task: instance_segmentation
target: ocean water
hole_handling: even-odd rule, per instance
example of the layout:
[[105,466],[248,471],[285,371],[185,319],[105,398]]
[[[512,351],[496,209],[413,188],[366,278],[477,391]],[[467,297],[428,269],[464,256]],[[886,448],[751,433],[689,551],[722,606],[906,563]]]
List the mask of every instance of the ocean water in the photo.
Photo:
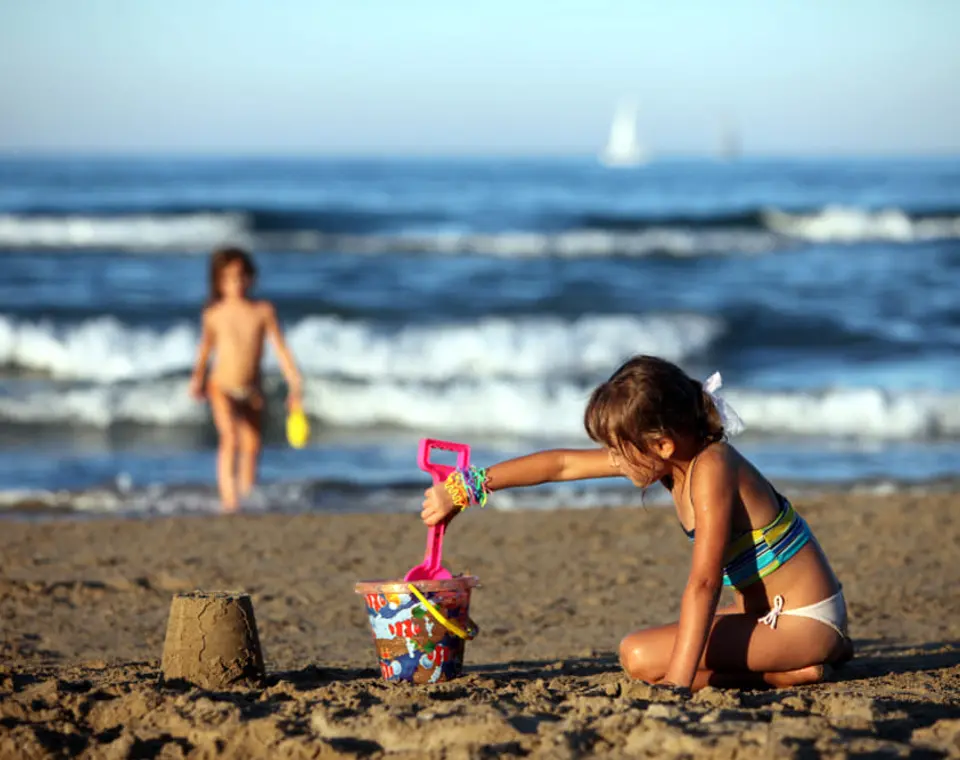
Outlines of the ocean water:
[[[416,468],[416,441],[424,435],[469,442],[478,464],[552,445],[588,445],[580,420],[590,389],[629,355],[644,351],[673,359],[700,378],[721,370],[727,396],[749,428],[735,443],[772,478],[814,485],[863,482],[928,483],[960,476],[960,161],[663,161],[630,170],[607,170],[591,160],[367,160],[3,159],[0,170],[0,509],[22,514],[213,511],[215,438],[207,408],[187,396],[210,248],[228,242],[250,246],[261,272],[255,293],[275,302],[306,381],[306,407],[316,434],[308,448],[295,452],[283,443],[282,389],[274,356],[268,354],[267,388],[274,403],[268,416],[261,486],[246,508],[268,510],[414,510],[427,480]],[[497,495],[500,506],[610,503],[638,499],[624,484],[602,482]]]

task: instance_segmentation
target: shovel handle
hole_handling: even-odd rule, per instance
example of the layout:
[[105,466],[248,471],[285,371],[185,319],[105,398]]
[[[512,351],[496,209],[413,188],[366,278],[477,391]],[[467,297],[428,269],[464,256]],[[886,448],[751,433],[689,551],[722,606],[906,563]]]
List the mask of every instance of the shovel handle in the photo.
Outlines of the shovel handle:
[[[470,457],[470,449],[469,445],[435,439],[425,438],[420,441],[418,453],[418,465],[420,469],[432,475],[434,484],[442,483],[456,468],[465,469],[469,467]],[[443,450],[457,453],[457,462],[456,467],[433,462],[430,461],[430,454],[431,450]]]
[[[435,485],[443,483],[456,468],[466,469],[469,465],[470,455],[470,447],[465,444],[434,439],[426,438],[420,441],[418,452],[418,464],[421,470],[431,474]],[[440,523],[431,527],[428,536],[424,562],[426,566],[435,571],[440,565],[442,554],[442,547],[446,524]],[[457,467],[430,462],[430,452],[436,449],[457,452]]]

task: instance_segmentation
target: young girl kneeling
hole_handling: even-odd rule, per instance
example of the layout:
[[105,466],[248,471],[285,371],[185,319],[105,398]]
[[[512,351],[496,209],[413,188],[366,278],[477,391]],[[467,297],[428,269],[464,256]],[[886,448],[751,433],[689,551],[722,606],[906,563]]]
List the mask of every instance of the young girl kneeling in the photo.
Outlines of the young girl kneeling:
[[[683,594],[679,623],[629,633],[620,644],[620,659],[628,675],[656,685],[696,690],[705,686],[793,686],[823,680],[825,665],[843,662],[854,654],[847,632],[847,610],[841,586],[807,523],[750,462],[726,441],[722,411],[727,412],[721,399],[669,361],[641,355],[625,363],[592,394],[585,413],[585,427],[591,439],[604,447],[596,450],[548,450],[498,463],[485,470],[455,471],[446,483],[427,490],[421,517],[429,526],[451,518],[470,504],[483,503],[490,491],[553,482],[624,476],[643,489],[658,481],[670,491],[682,529],[693,544],[693,561]],[[722,586],[733,587],[737,602],[729,608],[717,609]]]

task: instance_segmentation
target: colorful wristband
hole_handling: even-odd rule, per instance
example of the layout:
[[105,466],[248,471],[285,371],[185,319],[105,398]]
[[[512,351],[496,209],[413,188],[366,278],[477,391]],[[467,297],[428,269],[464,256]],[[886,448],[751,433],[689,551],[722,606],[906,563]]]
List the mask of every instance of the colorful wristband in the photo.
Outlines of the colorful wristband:
[[453,504],[461,511],[473,505],[485,506],[488,496],[487,477],[486,470],[471,466],[465,469],[458,469],[451,472],[444,484],[445,490],[450,494]]

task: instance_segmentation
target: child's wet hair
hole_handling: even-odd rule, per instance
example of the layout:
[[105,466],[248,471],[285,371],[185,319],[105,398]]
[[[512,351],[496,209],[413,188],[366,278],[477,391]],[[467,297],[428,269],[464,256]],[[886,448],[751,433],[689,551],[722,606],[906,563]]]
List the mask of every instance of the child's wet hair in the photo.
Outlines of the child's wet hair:
[[217,249],[213,252],[210,259],[209,288],[209,304],[219,301],[222,296],[220,289],[220,283],[224,269],[235,262],[240,262],[244,274],[251,282],[256,276],[257,272],[251,256],[247,251],[238,247],[228,246]]
[[652,438],[663,435],[672,438],[691,437],[702,447],[724,438],[724,428],[718,411],[700,382],[690,377],[675,364],[657,357],[642,355],[632,358],[619,367],[610,378],[595,389],[588,403],[584,417],[585,430],[593,441],[624,453],[624,444],[632,444],[641,452],[647,451]]

